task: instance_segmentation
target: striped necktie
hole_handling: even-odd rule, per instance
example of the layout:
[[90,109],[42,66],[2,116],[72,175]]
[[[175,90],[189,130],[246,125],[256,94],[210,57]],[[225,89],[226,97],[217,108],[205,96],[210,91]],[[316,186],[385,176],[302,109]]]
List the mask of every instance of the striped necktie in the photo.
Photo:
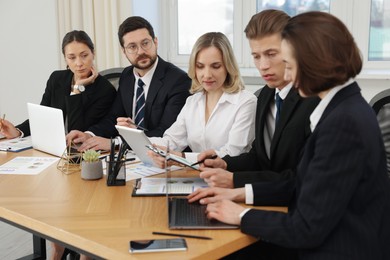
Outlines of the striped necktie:
[[145,85],[143,81],[140,78],[138,81],[138,85],[136,93],[136,105],[135,112],[136,110],[134,121],[135,124],[139,126],[144,127],[144,123],[145,107],[145,97],[144,88],[143,86]]

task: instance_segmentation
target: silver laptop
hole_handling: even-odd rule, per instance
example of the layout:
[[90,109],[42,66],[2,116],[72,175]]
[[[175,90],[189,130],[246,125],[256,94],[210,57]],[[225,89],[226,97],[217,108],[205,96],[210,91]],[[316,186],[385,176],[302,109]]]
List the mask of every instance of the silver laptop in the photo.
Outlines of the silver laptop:
[[33,148],[56,156],[61,157],[66,149],[66,141],[64,124],[63,119],[63,113],[61,109],[54,108],[30,103],[27,103],[32,143]]
[[166,198],[168,217],[168,225],[169,229],[237,229],[239,226],[227,224],[213,219],[213,220],[208,219],[206,215],[206,205],[202,205],[196,202],[192,203],[188,203],[187,198],[183,197],[179,197],[172,192],[171,193],[172,180],[170,167],[167,166],[167,160],[168,155],[165,162],[166,168]]
[[147,155],[147,151],[149,151],[149,149],[145,146],[149,145],[153,145],[152,144],[148,138],[142,130],[135,129],[127,127],[119,126],[115,125],[117,126],[115,126],[119,133],[130,147],[144,164],[151,165],[153,164],[153,160]]

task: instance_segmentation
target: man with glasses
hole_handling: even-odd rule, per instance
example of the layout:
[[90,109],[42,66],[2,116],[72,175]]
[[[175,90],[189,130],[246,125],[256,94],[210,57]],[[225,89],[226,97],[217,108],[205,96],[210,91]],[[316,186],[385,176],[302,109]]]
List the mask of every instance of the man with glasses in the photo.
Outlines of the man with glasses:
[[117,97],[108,116],[103,119],[97,124],[89,128],[87,132],[73,131],[68,134],[67,139],[68,142],[82,143],[78,150],[95,149],[110,150],[110,138],[118,135],[115,124],[144,130],[146,135],[150,137],[161,137],[165,131],[175,121],[189,94],[189,89],[192,82],[186,73],[174,65],[165,61],[157,55],[158,40],[150,23],[142,17],[134,16],[126,19],[119,27],[118,36],[123,51],[132,66],[125,68],[119,80],[119,84]]

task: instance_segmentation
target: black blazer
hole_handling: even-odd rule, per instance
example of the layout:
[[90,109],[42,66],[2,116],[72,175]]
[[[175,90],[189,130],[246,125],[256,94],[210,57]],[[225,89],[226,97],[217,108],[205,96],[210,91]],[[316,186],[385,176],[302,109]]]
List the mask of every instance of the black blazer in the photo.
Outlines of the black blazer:
[[[387,175],[385,154],[383,141],[374,112],[360,94],[360,89],[356,83],[352,83],[337,93],[326,108],[319,122],[311,136],[306,143],[302,158],[298,166],[296,180],[289,183],[295,186],[295,196],[290,205],[288,214],[257,210],[250,210],[242,217],[241,228],[243,232],[281,246],[298,249],[299,259],[332,260],[346,259],[361,260],[372,259],[381,260],[390,259],[390,182]],[[265,183],[259,186],[253,185],[255,199],[265,193]],[[275,186],[271,184],[268,188],[268,192],[273,190],[277,193]],[[280,186],[283,190],[287,188]]]
[[[54,71],[48,79],[46,88],[40,104],[47,106],[61,109],[63,112],[64,124],[67,115],[68,119],[67,126],[67,131],[76,130],[85,131],[92,125],[100,121],[108,112],[116,96],[116,91],[110,82],[103,77],[99,75],[92,84],[85,86],[85,91],[80,94],[70,96],[73,73],[71,70],[62,70],[58,71]],[[24,134],[26,136],[30,135],[29,121],[28,120],[17,126]]]
[[[169,128],[176,118],[185,103],[187,97],[190,95],[189,90],[192,82],[185,72],[172,64],[165,61],[159,57],[158,63],[150,84],[146,100],[145,111],[145,126],[149,131],[144,132],[148,136],[152,136],[161,137],[167,128]],[[119,81],[118,95],[114,103],[108,116],[92,127],[88,130],[98,136],[109,137],[113,137],[118,135],[115,125],[117,117],[132,117],[133,111],[133,102],[135,79],[133,72],[133,66],[129,66],[123,71]]]
[[293,87],[284,100],[279,122],[275,130],[274,136],[271,143],[270,154],[270,158],[268,158],[265,148],[264,139],[264,130],[267,116],[270,107],[270,103],[274,101],[275,90],[265,86],[260,93],[257,102],[255,134],[255,139],[249,152],[233,157],[227,156],[223,158],[227,163],[228,170],[234,172],[233,179],[235,187],[242,187],[247,183],[251,183],[259,181],[268,181],[287,177],[295,174],[291,170],[295,168],[299,161],[299,156],[307,138],[311,134],[310,127],[309,117],[320,100],[317,98],[301,98]]

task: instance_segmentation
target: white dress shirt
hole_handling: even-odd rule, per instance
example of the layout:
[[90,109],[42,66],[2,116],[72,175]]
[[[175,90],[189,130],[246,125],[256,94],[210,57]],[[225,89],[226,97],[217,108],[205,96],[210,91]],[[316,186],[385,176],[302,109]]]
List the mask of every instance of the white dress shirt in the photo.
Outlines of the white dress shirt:
[[178,151],[183,151],[188,145],[194,153],[186,153],[186,158],[191,161],[196,161],[198,153],[208,149],[214,149],[219,157],[224,157],[225,155],[236,156],[242,153],[249,151],[254,138],[254,131],[255,115],[257,99],[253,93],[244,90],[233,94],[223,93],[206,124],[205,119],[206,97],[205,92],[200,92],[188,97],[184,106],[178,116],[176,121],[164,134],[162,138],[154,137],[150,138],[151,142],[157,144],[166,146],[168,140],[170,149]]

